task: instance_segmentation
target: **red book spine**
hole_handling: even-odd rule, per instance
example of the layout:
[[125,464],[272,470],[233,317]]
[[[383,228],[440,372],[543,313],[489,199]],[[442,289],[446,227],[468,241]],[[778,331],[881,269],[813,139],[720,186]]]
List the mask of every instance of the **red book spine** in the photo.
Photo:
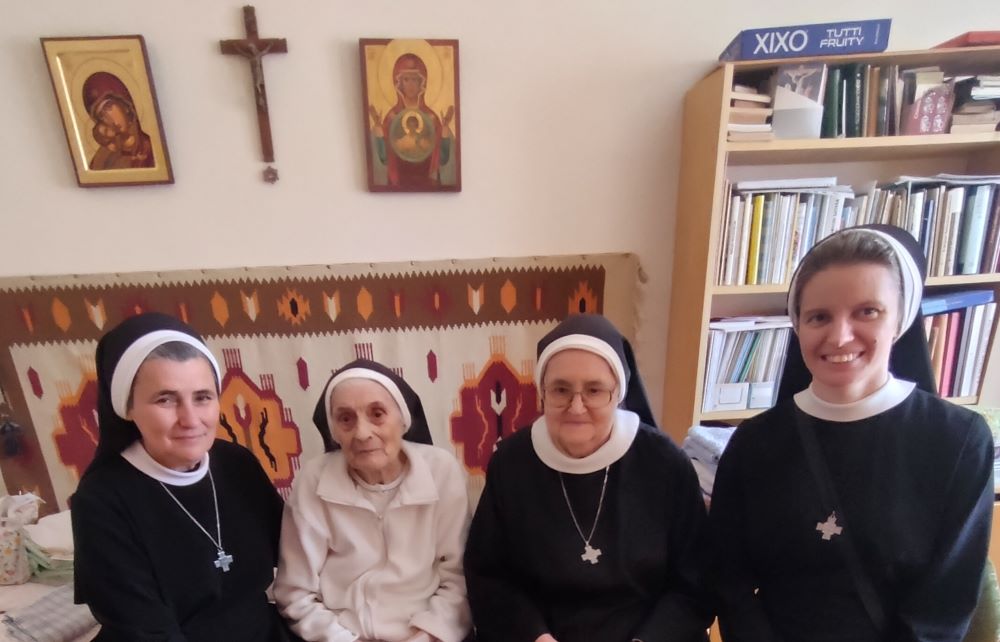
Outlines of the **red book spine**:
[[944,359],[942,371],[942,379],[940,393],[942,397],[951,397],[954,379],[954,370],[956,363],[956,354],[959,342],[958,334],[962,324],[962,316],[964,310],[952,312],[948,314],[948,323],[947,336],[944,351]]

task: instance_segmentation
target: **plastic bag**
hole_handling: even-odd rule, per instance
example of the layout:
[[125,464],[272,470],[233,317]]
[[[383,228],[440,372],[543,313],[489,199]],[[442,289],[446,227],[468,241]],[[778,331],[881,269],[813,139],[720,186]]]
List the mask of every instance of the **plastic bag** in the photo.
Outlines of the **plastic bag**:
[[27,493],[14,496],[5,496],[0,499],[0,585],[23,584],[31,578],[31,570],[22,529],[24,525],[32,523],[37,519],[40,498],[33,494]]

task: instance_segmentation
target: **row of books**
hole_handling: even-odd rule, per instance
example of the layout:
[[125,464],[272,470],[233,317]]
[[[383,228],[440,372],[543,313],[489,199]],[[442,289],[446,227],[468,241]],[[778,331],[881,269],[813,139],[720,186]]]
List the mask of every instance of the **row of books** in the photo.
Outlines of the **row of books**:
[[962,397],[978,395],[982,378],[982,373],[996,313],[996,304],[993,290],[968,290],[946,294],[926,296],[921,304],[930,355],[938,391],[942,397]]
[[833,185],[773,188],[778,182],[762,182],[758,188],[756,182],[745,181],[737,184],[728,201],[728,207],[723,218],[723,233],[717,282],[722,285],[786,284],[806,251],[824,237],[845,226],[845,212],[848,200],[855,196],[849,187],[836,185],[833,178]]
[[774,404],[778,381],[783,368],[791,329],[790,319],[786,316],[765,316],[761,317],[731,317],[710,321],[703,398],[704,412],[741,410],[752,408],[768,408]]
[[864,188],[866,193],[856,194],[850,186],[838,185],[836,177],[743,181],[725,187],[726,208],[723,216],[716,282],[720,285],[784,284],[788,282],[801,259],[812,246],[830,234],[844,228],[875,223],[889,224],[905,229],[921,243],[928,262],[928,274],[932,276],[1000,272],[1000,176],[966,176],[942,174],[934,177],[903,177],[881,187],[872,182]]
[[890,224],[906,229],[923,247],[930,276],[943,276],[998,272],[1000,268],[1000,185],[995,181],[998,177],[951,177],[945,175],[931,178],[902,177],[894,184],[882,187],[872,187],[870,193],[859,199],[858,208],[873,211],[865,220]]
[[[1000,99],[1000,75],[947,76],[939,67],[901,69],[897,64],[879,65],[856,63],[831,66],[819,61],[781,64],[769,79],[770,86],[736,83],[733,88],[733,100],[746,94],[767,95],[772,98],[768,123],[730,127],[730,140],[746,140],[750,127],[767,128],[752,131],[768,131],[775,139],[826,138],[983,132],[994,131],[1000,119],[996,101]],[[742,112],[736,118],[746,118]]]

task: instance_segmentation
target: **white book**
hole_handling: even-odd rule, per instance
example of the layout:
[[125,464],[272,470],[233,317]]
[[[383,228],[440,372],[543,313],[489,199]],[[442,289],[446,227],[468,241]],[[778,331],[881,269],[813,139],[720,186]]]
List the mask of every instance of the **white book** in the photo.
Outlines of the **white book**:
[[750,233],[752,225],[753,205],[753,200],[750,194],[744,198],[740,227],[740,235],[737,249],[738,251],[738,260],[736,272],[734,276],[734,285],[745,285],[747,282],[747,271],[749,256]]
[[788,279],[787,270],[789,254],[793,232],[795,213],[798,199],[797,195],[788,194],[783,195],[778,227],[777,250],[774,255],[775,269],[772,282],[778,284],[782,284]]
[[723,257],[723,273],[721,281],[721,285],[733,285],[736,268],[738,261],[738,245],[740,234],[740,225],[742,221],[742,198],[734,193],[732,197],[730,207],[727,213],[728,220]]
[[954,275],[955,271],[955,260],[958,242],[958,233],[960,229],[965,197],[965,187],[953,187],[948,192],[947,206],[948,217],[945,235],[942,239],[943,246],[941,250],[944,256],[941,274],[945,276]]
[[781,374],[787,353],[787,348],[791,330],[790,326],[777,329],[771,357],[765,375],[765,379],[769,381],[777,381]]
[[994,320],[997,304],[995,301],[981,306],[984,308],[979,343],[975,358],[972,379],[972,385],[970,394],[978,395],[980,390],[982,373],[987,355],[987,351],[992,333]]
[[808,201],[800,198],[796,204],[795,209],[795,217],[792,235],[792,241],[789,253],[786,274],[786,280],[790,279],[798,264],[800,254],[803,250],[801,249],[804,242],[805,228],[806,219],[808,214]]
[[710,330],[708,336],[708,342],[705,377],[703,389],[703,411],[710,411],[714,404],[712,397],[715,384],[717,383],[722,354],[722,350],[725,342],[725,332],[718,330]]
[[926,197],[926,193],[923,189],[910,195],[907,211],[907,225],[905,229],[918,241],[920,238],[921,228]]
[[952,388],[952,396],[958,397],[964,396],[963,389],[964,384],[969,379],[966,375],[966,365],[971,347],[970,343],[972,336],[971,329],[974,313],[974,307],[967,307],[962,312],[962,326],[959,332],[958,341],[958,347],[955,356],[954,372]]
[[969,338],[962,365],[961,395],[966,396],[974,394],[974,380],[975,362],[979,349],[979,344],[982,339],[982,325],[985,313],[985,305],[977,305],[970,310],[972,318],[968,326]]
[[792,189],[819,188],[832,188],[837,186],[837,177],[819,177],[817,178],[795,178],[756,180],[739,181],[736,185],[736,189],[742,191],[758,191]]
[[750,133],[755,133],[772,132],[772,127],[770,123],[759,124],[751,124],[729,123],[727,125],[727,131],[731,132]]
[[973,274],[978,273],[982,257],[984,240],[994,188],[992,185],[981,185],[970,189],[971,205],[967,209],[962,225],[961,236],[958,246],[956,273],[963,274]]

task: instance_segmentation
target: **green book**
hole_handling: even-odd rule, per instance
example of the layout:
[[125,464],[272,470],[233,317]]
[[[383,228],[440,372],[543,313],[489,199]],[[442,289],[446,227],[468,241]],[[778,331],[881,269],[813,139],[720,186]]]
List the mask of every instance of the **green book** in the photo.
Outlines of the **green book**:
[[824,99],[824,108],[821,135],[822,138],[837,138],[839,134],[841,95],[841,67],[831,67],[829,71]]

